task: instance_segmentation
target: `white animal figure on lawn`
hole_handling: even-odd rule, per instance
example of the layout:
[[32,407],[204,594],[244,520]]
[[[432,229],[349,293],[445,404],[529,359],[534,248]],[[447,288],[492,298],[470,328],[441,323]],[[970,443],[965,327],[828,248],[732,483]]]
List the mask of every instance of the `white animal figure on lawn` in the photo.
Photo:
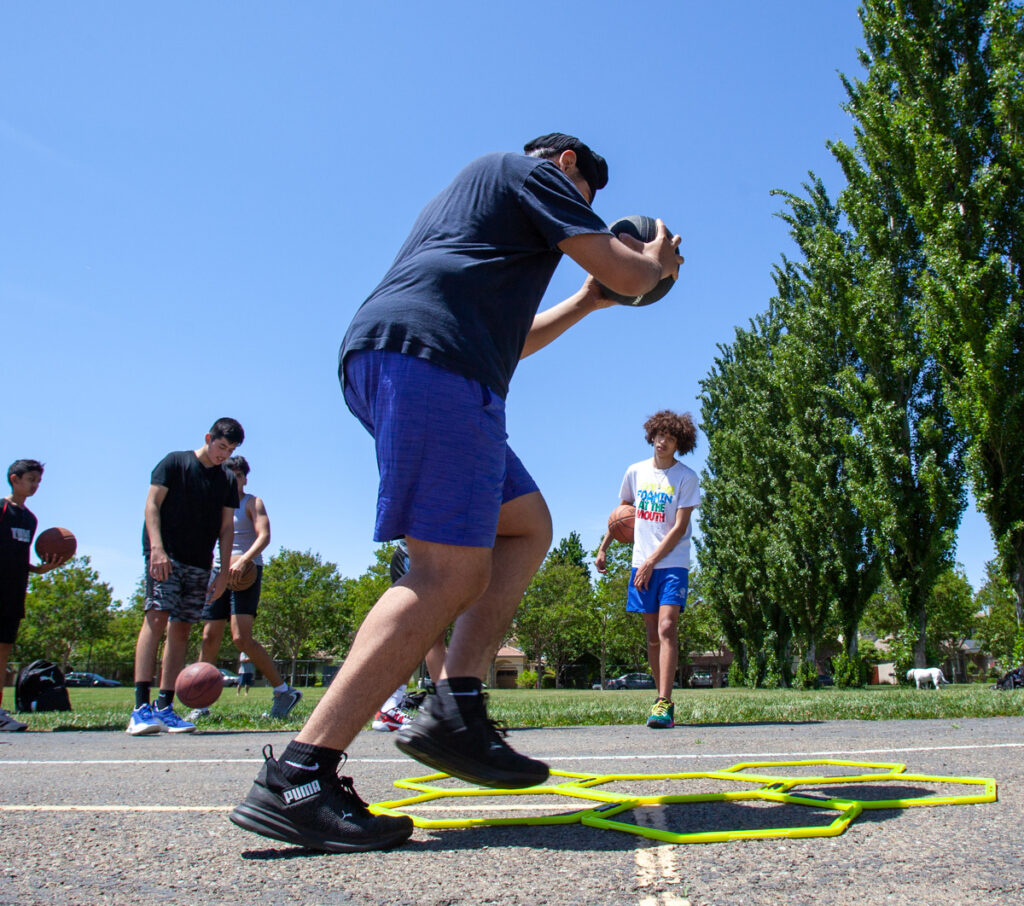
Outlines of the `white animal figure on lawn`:
[[923,682],[927,686],[929,680],[937,691],[941,688],[940,683],[949,684],[942,672],[941,669],[937,668],[913,668],[907,671],[907,680],[914,680],[916,687],[920,691]]

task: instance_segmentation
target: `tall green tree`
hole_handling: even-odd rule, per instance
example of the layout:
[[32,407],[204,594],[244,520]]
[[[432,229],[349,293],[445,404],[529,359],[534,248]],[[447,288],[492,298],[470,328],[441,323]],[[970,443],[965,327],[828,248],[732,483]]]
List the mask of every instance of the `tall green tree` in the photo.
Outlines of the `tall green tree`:
[[588,575],[583,575],[574,563],[568,563],[549,555],[528,586],[513,622],[514,635],[529,659],[539,661],[543,660],[554,673],[556,686],[561,686],[566,667],[586,649],[587,639],[595,632],[592,592]]
[[593,613],[592,628],[586,639],[586,649],[599,661],[600,683],[604,686],[611,670],[617,672],[647,669],[646,635],[640,615],[626,613],[626,601],[631,568],[632,546],[613,541],[606,551],[606,572],[599,574],[593,589]]
[[79,658],[88,658],[90,647],[103,637],[111,618],[112,588],[102,581],[86,555],[73,559],[56,570],[31,576],[26,602],[26,616],[22,623],[18,643],[21,660],[43,658],[53,661],[66,670]]
[[1024,638],[1016,620],[1016,598],[1013,588],[996,562],[991,562],[987,565],[986,580],[976,594],[974,601],[978,615],[978,628],[976,637],[985,652],[994,658],[1004,671],[1021,665],[1024,659],[1013,656]]
[[802,243],[816,282],[834,295],[835,327],[851,342],[856,358],[839,375],[839,393],[853,420],[847,461],[855,502],[883,552],[883,561],[915,632],[914,664],[926,667],[927,604],[937,577],[951,565],[956,531],[965,502],[963,454],[966,440],[952,420],[940,368],[925,344],[920,280],[925,266],[919,234],[891,177],[884,153],[858,121],[856,149],[837,143],[831,146],[849,182],[840,196],[839,207],[850,224],[845,229],[837,219],[815,227],[816,239]]
[[754,684],[778,682],[770,667],[788,662],[793,623],[773,590],[766,553],[773,540],[773,513],[781,470],[785,468],[778,428],[786,403],[774,374],[783,325],[774,306],[751,322],[750,330],[736,329],[734,343],[720,347],[711,372],[701,383],[702,429],[709,445],[706,466],[702,474],[701,537],[696,541],[706,597],[718,614],[722,628],[742,672]]
[[396,546],[388,542],[376,550],[374,563],[356,579],[348,578],[344,580],[344,597],[352,628],[357,630],[369,612],[381,596],[391,586],[390,571],[390,562]]
[[319,554],[282,549],[266,562],[262,580],[260,620],[260,638],[274,658],[290,662],[289,675],[294,683],[297,659],[319,656],[327,652],[340,656],[347,650],[352,626],[344,600],[342,579],[335,564],[321,560]]
[[[994,534],[1006,575],[1015,589],[1017,625],[1024,625],[1024,408],[1024,290],[1021,271],[1024,252],[1024,10],[1018,0],[864,0],[861,11],[866,47],[859,56],[867,74],[863,79],[844,79],[858,139],[853,149],[837,142],[833,148],[863,206],[856,212],[862,229],[882,243],[913,247],[911,299],[920,300],[918,319],[929,354],[940,369],[947,389],[946,404],[969,443],[968,465],[975,494]],[[882,253],[877,259],[895,264],[904,259]]]

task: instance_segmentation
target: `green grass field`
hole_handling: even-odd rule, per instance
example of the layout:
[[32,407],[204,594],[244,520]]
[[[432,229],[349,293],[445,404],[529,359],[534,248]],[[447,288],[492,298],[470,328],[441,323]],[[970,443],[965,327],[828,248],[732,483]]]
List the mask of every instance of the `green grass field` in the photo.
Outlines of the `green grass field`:
[[[978,717],[1024,716],[1024,691],[1006,692],[994,691],[986,684],[947,686],[940,692],[885,686],[854,690],[825,689],[812,691],[727,689],[676,690],[676,723],[683,724],[825,721],[829,720],[950,719]],[[640,724],[655,697],[647,691],[535,690],[495,690],[490,693],[490,715],[512,727],[536,727]],[[29,723],[30,731],[89,730],[124,731],[133,702],[133,688],[75,688],[69,690],[73,711],[17,716]],[[304,689],[304,699],[286,721],[261,717],[271,706],[271,689],[254,688],[248,697],[238,695],[228,687],[199,728],[222,730],[298,730],[324,691],[322,687]],[[9,687],[4,694],[5,705],[13,708],[15,691]],[[189,712],[178,704],[179,714]]]

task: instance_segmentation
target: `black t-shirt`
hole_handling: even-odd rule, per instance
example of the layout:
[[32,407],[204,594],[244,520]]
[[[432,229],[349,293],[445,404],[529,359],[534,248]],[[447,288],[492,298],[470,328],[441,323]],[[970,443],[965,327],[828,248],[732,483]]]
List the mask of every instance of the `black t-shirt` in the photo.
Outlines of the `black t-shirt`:
[[[195,452],[190,450],[170,453],[153,469],[150,484],[167,488],[167,493],[160,507],[160,527],[164,550],[175,561],[205,569],[212,568],[213,551],[219,536],[224,508],[236,509],[239,504],[236,480],[221,465],[203,466]],[[150,553],[150,540],[144,523],[142,537],[144,554]]]
[[607,227],[590,207],[573,183],[553,163],[515,153],[492,153],[472,162],[422,211],[387,274],[356,313],[340,348],[339,372],[348,353],[368,349],[392,351],[427,359],[453,372],[482,382],[504,399],[534,317],[561,255],[557,243],[576,234],[607,233]]
[[18,506],[3,498],[0,502],[0,593],[1,603],[17,603],[17,599],[24,600],[24,595],[27,587],[32,539],[37,527],[37,519],[31,511],[24,507]]

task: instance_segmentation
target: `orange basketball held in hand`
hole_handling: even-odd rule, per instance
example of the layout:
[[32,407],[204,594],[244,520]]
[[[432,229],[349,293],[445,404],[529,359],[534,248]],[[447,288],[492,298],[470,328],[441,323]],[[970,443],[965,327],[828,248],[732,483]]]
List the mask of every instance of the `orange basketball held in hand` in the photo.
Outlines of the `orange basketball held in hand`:
[[54,527],[45,530],[38,535],[35,542],[35,551],[41,560],[45,560],[47,556],[52,555],[68,558],[73,557],[77,549],[77,541],[73,533],[68,528]]
[[608,529],[614,539],[625,544],[632,544],[634,540],[635,507],[627,504],[620,504],[610,514],[608,522]]
[[205,662],[198,662],[186,666],[179,675],[175,684],[175,692],[180,701],[187,707],[196,708],[208,707],[216,701],[223,689],[223,677],[218,668],[212,664]]
[[[257,566],[250,560],[244,562],[245,563],[241,574],[237,580],[229,573],[227,585],[228,589],[232,591],[244,591],[251,587],[256,580],[257,574]],[[239,558],[232,558],[232,566],[236,563]]]

